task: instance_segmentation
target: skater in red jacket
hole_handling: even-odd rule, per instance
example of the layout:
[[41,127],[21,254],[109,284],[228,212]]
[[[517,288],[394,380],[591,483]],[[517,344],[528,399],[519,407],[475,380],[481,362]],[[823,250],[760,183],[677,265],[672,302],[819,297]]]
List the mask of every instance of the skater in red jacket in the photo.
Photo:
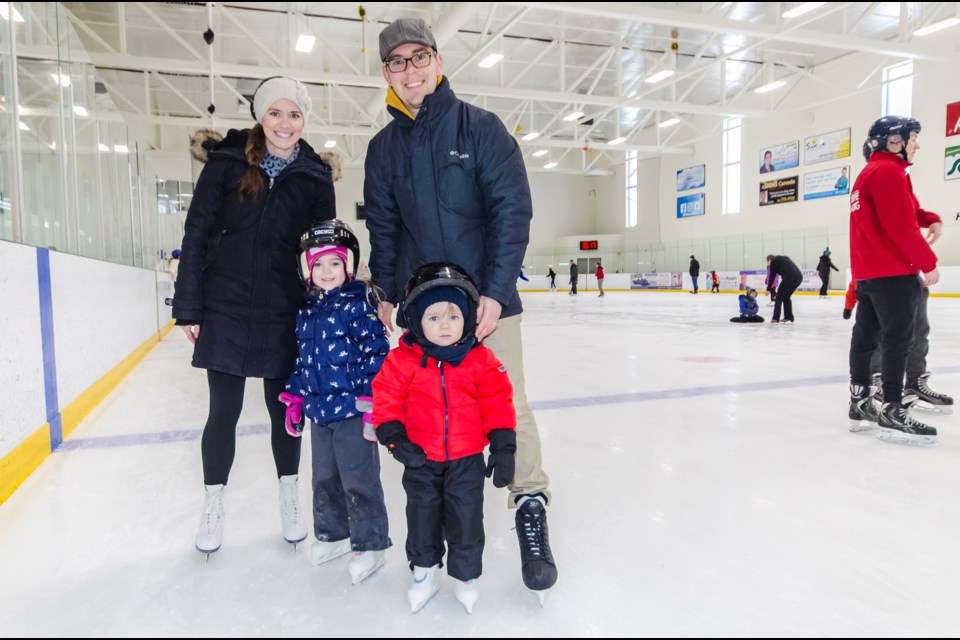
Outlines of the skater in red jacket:
[[[881,439],[927,445],[936,444],[937,429],[911,418],[903,404],[903,383],[907,358],[913,342],[917,310],[922,288],[936,284],[939,279],[936,256],[921,233],[918,221],[919,204],[914,195],[908,169],[919,146],[920,123],[911,118],[885,116],[871,126],[863,149],[867,164],[856,180],[850,196],[850,248],[852,277],[857,281],[857,312],[850,345],[850,430],[858,431],[879,426]],[[882,350],[882,378],[884,402],[878,413],[870,396],[870,356],[879,343]]]
[[[475,331],[479,295],[472,281],[459,266],[449,263],[432,263],[419,268],[408,283],[400,314],[408,331],[401,337],[399,347],[390,352],[373,383],[374,422],[378,439],[404,467],[403,484],[407,497],[407,556],[413,570],[413,582],[407,593],[412,612],[421,609],[439,589],[439,568],[447,542],[447,573],[455,579],[455,596],[469,612],[478,598],[475,581],[481,574],[484,537],[482,518],[484,476],[492,476],[495,487],[507,487],[514,479],[516,443],[516,418],[513,402],[513,389],[504,367],[490,350],[477,341]],[[483,451],[489,441],[490,459],[485,465]]]

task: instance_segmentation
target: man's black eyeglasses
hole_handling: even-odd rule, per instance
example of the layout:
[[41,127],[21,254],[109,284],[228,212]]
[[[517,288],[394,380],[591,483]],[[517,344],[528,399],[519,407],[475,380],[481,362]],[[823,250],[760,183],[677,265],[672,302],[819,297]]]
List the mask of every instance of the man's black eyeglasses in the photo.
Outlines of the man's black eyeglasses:
[[408,62],[411,62],[415,68],[426,68],[430,63],[432,56],[436,55],[436,52],[430,51],[421,51],[408,58],[401,57],[397,57],[386,60],[384,64],[390,73],[400,73],[406,70]]

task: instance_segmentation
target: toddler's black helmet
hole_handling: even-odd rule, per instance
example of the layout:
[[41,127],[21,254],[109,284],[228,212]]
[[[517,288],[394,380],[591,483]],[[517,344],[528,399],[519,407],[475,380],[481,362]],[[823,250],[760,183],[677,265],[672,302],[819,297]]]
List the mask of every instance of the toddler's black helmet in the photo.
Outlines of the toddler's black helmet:
[[477,323],[477,310],[479,303],[479,294],[474,282],[464,269],[455,263],[445,262],[435,262],[424,265],[417,269],[406,283],[404,297],[399,313],[400,319],[419,344],[429,344],[423,333],[417,301],[426,292],[441,287],[454,287],[459,289],[466,295],[467,309],[461,309],[464,315],[464,335],[461,340],[473,334]]

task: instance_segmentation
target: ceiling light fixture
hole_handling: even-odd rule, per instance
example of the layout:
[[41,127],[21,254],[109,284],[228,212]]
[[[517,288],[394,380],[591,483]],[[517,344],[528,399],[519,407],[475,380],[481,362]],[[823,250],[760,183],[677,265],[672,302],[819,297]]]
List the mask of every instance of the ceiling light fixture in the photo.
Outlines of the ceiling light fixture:
[[626,139],[625,137],[618,137],[613,139],[608,142],[609,145],[618,145],[623,143],[627,140]]
[[914,36],[923,36],[960,24],[960,17],[953,16],[916,30],[913,33]]
[[826,4],[826,2],[807,2],[798,5],[783,13],[782,17],[790,19],[798,17],[816,9]]
[[575,111],[562,118],[564,121],[571,122],[579,119],[584,116],[584,112],[579,111]]
[[325,142],[324,147],[328,149],[331,149],[335,147],[337,143],[335,140],[329,140]]
[[764,85],[755,89],[754,91],[760,94],[769,92],[782,87],[786,85],[786,81],[782,80],[777,80]]
[[548,154],[548,150],[542,149],[537,151],[532,154],[533,157],[541,157]]
[[665,69],[654,74],[645,79],[644,82],[647,83],[652,84],[660,82],[674,75],[675,71],[671,69]]
[[550,162],[544,165],[545,170],[546,169],[551,169],[557,166],[559,164],[556,162]]
[[541,135],[537,132],[531,132],[524,135],[521,139],[524,141],[530,141],[535,139]]
[[491,53],[478,64],[479,67],[484,68],[491,68],[501,61],[504,57],[504,55],[499,53]]
[[308,34],[299,34],[295,47],[296,51],[304,53],[310,53],[315,45],[316,37]]
[[676,117],[673,117],[658,124],[658,127],[663,128],[674,126],[680,122],[680,119]]

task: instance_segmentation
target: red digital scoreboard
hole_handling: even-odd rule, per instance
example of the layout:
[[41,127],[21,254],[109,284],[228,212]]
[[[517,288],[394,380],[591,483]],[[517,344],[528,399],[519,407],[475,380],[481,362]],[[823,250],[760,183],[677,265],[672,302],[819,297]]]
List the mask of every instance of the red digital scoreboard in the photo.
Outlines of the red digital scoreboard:
[[580,242],[580,251],[598,250],[598,242],[595,240],[584,240]]

